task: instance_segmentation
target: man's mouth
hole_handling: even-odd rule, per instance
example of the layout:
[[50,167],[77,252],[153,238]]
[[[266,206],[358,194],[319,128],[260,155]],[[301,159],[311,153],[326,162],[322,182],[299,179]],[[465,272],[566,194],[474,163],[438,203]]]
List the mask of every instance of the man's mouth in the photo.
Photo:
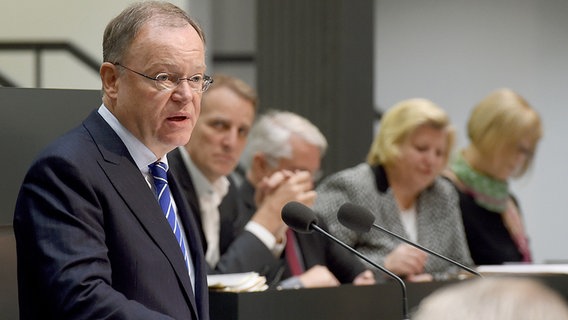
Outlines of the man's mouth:
[[172,117],[169,117],[168,120],[171,121],[183,121],[188,119],[188,117],[186,116],[176,116]]

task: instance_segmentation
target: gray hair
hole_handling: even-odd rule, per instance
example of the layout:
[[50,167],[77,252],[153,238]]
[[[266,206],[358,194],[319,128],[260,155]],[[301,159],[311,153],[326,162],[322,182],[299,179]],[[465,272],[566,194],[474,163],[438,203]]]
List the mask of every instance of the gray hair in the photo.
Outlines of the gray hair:
[[492,320],[568,319],[568,307],[558,292],[534,279],[528,278],[517,278],[496,277],[492,278],[477,278],[442,288],[425,298],[420,304],[417,311],[411,318],[417,320],[451,320],[455,319],[466,320],[475,320],[479,319]]
[[305,118],[291,112],[285,111],[272,110],[260,116],[250,131],[247,144],[241,158],[241,164],[246,171],[250,168],[254,155],[259,152],[265,154],[268,162],[270,166],[276,167],[279,159],[292,157],[292,148],[290,142],[290,136],[295,135],[307,142],[319,148],[322,158],[325,153],[328,145],[325,137],[317,127]]
[[105,29],[103,37],[103,61],[113,63],[120,62],[128,51],[131,43],[138,33],[142,26],[152,20],[156,21],[161,25],[175,27],[181,27],[189,24],[195,29],[205,44],[205,37],[203,32],[199,25],[184,11],[178,7],[170,3],[163,1],[144,1],[132,4],[125,9],[117,16],[110,21]]

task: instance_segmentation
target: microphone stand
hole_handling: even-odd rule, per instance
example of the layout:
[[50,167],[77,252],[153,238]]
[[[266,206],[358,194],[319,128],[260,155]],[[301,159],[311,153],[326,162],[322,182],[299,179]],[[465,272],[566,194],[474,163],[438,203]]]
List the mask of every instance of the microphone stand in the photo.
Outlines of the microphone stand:
[[478,272],[456,261],[450,259],[429,249],[422,246],[416,243],[410,241],[401,236],[390,231],[374,223],[373,222],[372,226],[382,231],[387,233],[404,242],[433,255],[453,264],[458,266],[463,269],[477,276],[482,278],[483,276]]
[[402,279],[390,271],[383,267],[375,263],[365,256],[356,250],[352,248],[329,233],[314,223],[310,223],[310,227],[325,235],[329,238],[333,240],[340,245],[375,267],[387,274],[394,279],[400,284],[402,291],[402,306],[403,320],[409,320],[408,310],[407,295],[406,285]]

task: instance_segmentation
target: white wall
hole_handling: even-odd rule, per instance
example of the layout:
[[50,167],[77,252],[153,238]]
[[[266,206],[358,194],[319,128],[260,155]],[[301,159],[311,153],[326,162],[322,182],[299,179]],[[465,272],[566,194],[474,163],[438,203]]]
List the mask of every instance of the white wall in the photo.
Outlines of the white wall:
[[[106,24],[132,1],[127,0],[70,1],[68,0],[26,0],[22,1],[2,1],[0,7],[0,41],[6,41],[39,40],[70,41],[89,54],[92,58],[102,61],[102,36]],[[54,51],[45,55],[43,61],[44,87],[55,88],[94,89],[100,89],[100,80],[98,75],[64,52]],[[0,65],[2,72],[24,87],[35,87],[34,68],[34,56],[29,52],[6,52],[0,51]],[[187,6],[188,1],[180,0],[171,0],[171,2],[181,7]]]
[[[256,0],[216,0],[211,2],[212,39],[208,43],[209,50],[217,54],[230,55],[247,54],[255,55],[256,47]],[[250,84],[252,87],[256,87],[256,68],[254,62],[250,63],[247,62],[243,63],[223,63],[211,64],[210,73],[223,73],[235,76]]]
[[[102,61],[102,36],[106,24],[133,0],[72,1],[66,0],[26,0],[24,1],[4,1],[0,5],[0,41],[51,41],[69,41],[98,61]],[[180,7],[186,9],[193,18],[197,20],[205,32],[207,40],[207,61],[209,73],[220,72],[235,75],[255,86],[256,78],[254,64],[247,63],[214,65],[211,59],[213,52],[225,54],[254,54],[256,36],[255,29],[256,25],[255,0],[217,0],[213,1],[193,0],[168,0]],[[42,57],[43,69],[42,88],[100,89],[100,80],[98,74],[87,68],[70,55],[62,51],[48,51]],[[34,55],[29,51],[0,51],[0,71],[22,87],[35,87]]]
[[513,183],[512,188],[520,200],[531,241],[531,246],[536,263],[554,260],[568,260],[568,232],[567,194],[565,184],[568,179],[568,109],[566,105],[568,98],[568,0],[396,0],[375,0],[375,104],[385,109],[402,99],[419,96],[431,99],[447,110],[459,131],[458,147],[463,147],[466,142],[464,133],[467,118],[472,106],[494,88],[509,87],[521,93],[541,114],[545,128],[544,137],[537,153],[534,167],[527,177]]

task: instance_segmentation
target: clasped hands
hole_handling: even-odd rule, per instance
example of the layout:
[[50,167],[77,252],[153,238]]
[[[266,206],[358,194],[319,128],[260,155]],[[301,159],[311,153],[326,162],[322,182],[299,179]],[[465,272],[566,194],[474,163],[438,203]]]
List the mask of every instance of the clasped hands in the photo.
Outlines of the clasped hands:
[[[264,226],[268,230],[273,233],[276,239],[284,239],[284,235],[288,227],[281,219],[281,211],[284,205],[291,201],[297,201],[309,207],[313,205],[317,194],[314,189],[313,179],[312,175],[306,171],[298,171],[294,172],[286,170],[282,170],[274,173],[270,176],[263,179],[256,187],[255,199],[258,210],[251,219]],[[298,277],[304,287],[317,287],[338,286],[339,282],[333,274],[326,266],[316,265],[311,268]],[[375,283],[374,274],[369,270],[365,270],[354,279],[353,284],[358,285],[369,285]]]
[[296,201],[308,206],[312,206],[316,197],[312,176],[308,171],[295,171],[282,170],[274,173],[270,176],[264,177],[260,183],[256,186],[255,199],[258,208],[255,214],[253,215],[252,220],[262,225],[278,239],[282,239],[287,228],[281,217],[281,211],[285,204],[291,201]]

